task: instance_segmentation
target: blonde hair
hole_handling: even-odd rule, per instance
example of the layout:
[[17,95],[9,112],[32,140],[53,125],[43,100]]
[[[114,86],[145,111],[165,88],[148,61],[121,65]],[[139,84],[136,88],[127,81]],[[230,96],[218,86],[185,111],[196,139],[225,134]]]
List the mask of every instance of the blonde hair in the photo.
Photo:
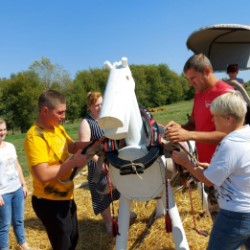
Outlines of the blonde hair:
[[102,93],[101,92],[97,92],[97,91],[95,92],[88,92],[87,97],[87,106],[89,107],[94,104],[96,103],[100,96],[101,97],[102,97]]
[[211,104],[210,109],[212,114],[215,115],[220,115],[225,116],[229,115],[234,117],[236,121],[240,122],[244,122],[245,116],[247,112],[247,104],[240,93],[237,91],[231,91],[229,92],[224,94],[217,97]]

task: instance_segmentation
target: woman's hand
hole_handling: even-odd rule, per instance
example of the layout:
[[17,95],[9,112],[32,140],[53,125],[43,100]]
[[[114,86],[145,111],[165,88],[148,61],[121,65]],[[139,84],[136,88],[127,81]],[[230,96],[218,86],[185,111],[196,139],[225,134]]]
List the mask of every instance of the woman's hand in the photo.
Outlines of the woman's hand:
[[198,166],[205,170],[206,169],[208,168],[209,164],[207,163],[202,163],[198,162]]
[[24,195],[24,198],[27,198],[28,194],[28,190],[26,184],[27,183],[22,183],[22,187]]
[[172,158],[174,161],[176,163],[184,167],[185,168],[187,167],[185,167],[190,161],[189,156],[184,151],[180,151],[174,150],[172,153]]
[[3,199],[1,195],[0,196],[0,206],[4,206],[5,204]]

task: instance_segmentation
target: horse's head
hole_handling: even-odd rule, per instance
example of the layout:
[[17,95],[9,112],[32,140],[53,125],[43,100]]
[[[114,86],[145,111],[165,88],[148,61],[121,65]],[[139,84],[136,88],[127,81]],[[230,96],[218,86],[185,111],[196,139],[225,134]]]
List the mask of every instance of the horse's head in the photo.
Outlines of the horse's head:
[[137,144],[141,143],[141,137],[142,123],[139,108],[135,94],[135,83],[133,78],[129,66],[128,68],[127,58],[122,58],[120,62],[116,62],[112,64],[109,61],[105,62],[105,66],[110,70],[109,76],[104,94],[104,99],[100,116],[98,120],[99,125],[105,132],[105,136],[111,139],[117,140],[121,139],[125,139],[128,145],[133,144]]

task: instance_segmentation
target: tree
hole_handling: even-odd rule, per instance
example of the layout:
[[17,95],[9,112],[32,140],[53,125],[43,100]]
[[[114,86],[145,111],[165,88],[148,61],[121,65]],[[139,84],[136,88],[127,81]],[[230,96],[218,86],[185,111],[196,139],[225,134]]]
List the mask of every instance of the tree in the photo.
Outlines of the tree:
[[149,100],[149,107],[155,107],[160,106],[165,104],[165,102],[166,96],[165,98],[166,87],[163,82],[159,71],[156,65],[148,65],[150,66],[146,66],[145,71],[147,84],[148,86],[147,91],[150,91],[147,93]]
[[109,70],[105,69],[90,69],[90,74],[95,84],[95,90],[92,85],[92,87],[90,91],[99,91],[103,93],[105,89],[109,74]]
[[80,118],[81,116],[81,112],[83,104],[85,101],[84,96],[85,98],[85,93],[82,87],[74,83],[70,83],[72,84],[67,85],[62,92],[66,98],[67,104],[67,115],[66,117],[68,121],[73,123],[75,120]]
[[29,70],[36,73],[44,86],[44,90],[53,88],[55,89],[59,89],[69,84],[71,81],[69,73],[65,70],[64,70],[62,66],[58,64],[52,64],[48,58],[44,57],[42,57],[40,61],[34,61],[30,67],[29,65]]
[[183,73],[179,78],[183,89],[183,93],[182,100],[189,100],[193,98],[194,97],[194,93],[195,91],[193,87],[192,89],[189,85],[188,81],[184,75]]
[[145,71],[145,66],[143,65],[131,65],[130,67],[135,83],[135,91],[137,99],[138,102],[140,106],[144,106],[147,107],[149,106],[149,102],[148,93],[151,91],[147,88],[149,88],[149,86],[147,83],[147,81]]
[[[41,61],[34,61],[27,71],[11,75],[10,79],[4,78],[0,80],[0,115],[6,119],[10,128],[19,127],[23,133],[31,124],[37,111],[37,99],[43,90],[54,88],[64,94],[67,100],[67,120],[73,122],[86,114],[87,110],[86,99],[88,91],[99,91],[104,93],[109,75],[108,69],[93,69],[78,71],[74,80],[71,80],[69,74],[59,64],[52,64],[48,58],[42,57]],[[193,88],[190,88],[186,79],[182,73],[181,77],[171,70],[164,63],[159,65],[129,65],[135,82],[135,92],[139,105],[147,107],[155,107],[164,105],[181,100],[187,100],[193,97]]]
[[0,117],[4,117],[5,113],[6,113],[6,109],[3,97],[4,97],[4,91],[5,87],[8,83],[8,79],[6,78],[2,78],[4,79],[0,79],[0,101],[1,99],[0,104]]
[[1,88],[2,88],[1,102],[4,104],[1,110],[3,116],[7,122],[10,129],[19,128],[23,134],[31,125],[34,120],[37,113],[37,100],[43,88],[38,79],[35,73],[28,72],[23,72],[16,75],[13,75],[11,79],[6,80]]
[[99,91],[103,93],[105,89],[108,76],[109,73],[107,69],[91,69],[89,70],[79,71],[76,76],[75,81],[74,79],[75,100],[79,104],[80,102],[81,108],[80,113],[82,117],[86,114],[87,110],[87,106],[86,101],[87,93],[91,91]]

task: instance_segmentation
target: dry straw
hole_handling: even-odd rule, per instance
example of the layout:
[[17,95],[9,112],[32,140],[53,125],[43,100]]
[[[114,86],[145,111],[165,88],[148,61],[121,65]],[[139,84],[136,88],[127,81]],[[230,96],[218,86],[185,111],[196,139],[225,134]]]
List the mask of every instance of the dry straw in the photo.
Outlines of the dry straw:
[[[147,202],[142,202],[132,201],[132,211],[137,212],[137,219],[130,225],[129,234],[128,250],[174,250],[175,248],[171,233],[167,233],[165,227],[165,217],[157,218],[150,227],[150,217],[154,211],[156,202],[155,199]],[[75,189],[75,198],[78,208],[78,212],[80,236],[77,248],[77,250],[115,250],[115,240],[110,234],[106,233],[105,228],[100,216],[95,216],[92,209],[90,194],[88,188]],[[181,189],[175,192],[175,197],[186,235],[189,244],[190,250],[202,250],[206,249],[209,237],[205,237],[199,234],[193,229],[194,227],[190,202],[189,194],[188,190]],[[35,215],[31,206],[30,194],[25,203],[25,226],[27,241],[31,247],[43,250],[50,250],[51,248],[47,236],[43,227]],[[193,190],[192,193],[195,220],[198,228],[210,232],[212,224],[211,219],[204,214],[200,198],[197,190]],[[10,235],[10,249],[17,249],[12,229]],[[87,179],[85,175],[78,175],[74,181],[78,184]],[[30,178],[26,180],[31,193],[31,180]],[[118,202],[115,202],[115,212],[117,216]]]

